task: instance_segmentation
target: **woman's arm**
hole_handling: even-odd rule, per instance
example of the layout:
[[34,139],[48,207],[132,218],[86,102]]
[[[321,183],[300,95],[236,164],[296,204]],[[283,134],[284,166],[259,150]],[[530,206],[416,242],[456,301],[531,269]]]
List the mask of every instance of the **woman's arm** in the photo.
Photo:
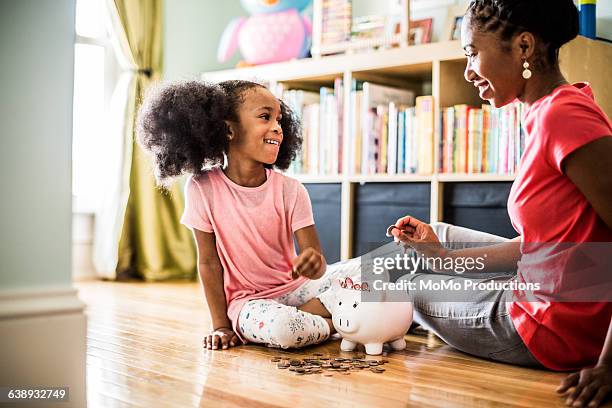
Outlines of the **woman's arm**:
[[[507,242],[479,247],[451,250],[444,248],[430,225],[410,216],[406,216],[398,220],[395,225],[397,228],[392,231],[393,236],[400,241],[414,248],[420,253],[428,257],[453,258],[474,258],[485,257],[484,263],[486,272],[506,272],[516,269],[517,263],[520,259],[521,255],[520,249],[521,237],[517,237]],[[454,272],[441,270],[439,272]]]
[[[562,170],[584,195],[595,211],[607,226],[612,230],[612,166],[612,137],[604,137],[591,142],[571,153],[562,163]],[[612,320],[596,367],[586,368],[565,378],[561,383],[557,391],[567,396],[566,404],[576,407],[598,407],[612,390]]]
[[318,279],[324,275],[327,266],[325,258],[321,252],[320,244],[317,232],[315,226],[313,225],[295,231],[295,236],[299,251],[299,256],[293,262],[293,275],[295,279],[299,276],[304,276],[311,279]]
[[220,260],[217,253],[214,234],[193,229],[198,251],[198,269],[212,321],[212,333],[204,339],[206,348],[216,349],[219,342],[221,342],[221,347],[225,348],[236,345],[239,341],[233,332],[232,326],[227,313],[227,305],[224,291],[223,270]]
[[579,372],[571,374],[563,380],[557,390],[558,393],[563,394],[567,396],[566,405],[570,405],[576,407],[598,407],[612,391],[612,322],[611,320],[602,352],[596,367],[583,369]]
[[479,247],[451,250],[447,252],[450,257],[455,258],[472,258],[485,257],[484,263],[485,267],[484,272],[506,272],[516,270],[517,264],[521,257],[520,247],[521,239],[520,236],[506,242]]
[[567,176],[578,188],[584,195],[599,216],[612,231],[612,137],[602,137],[585,145],[568,155],[561,164],[563,171]]

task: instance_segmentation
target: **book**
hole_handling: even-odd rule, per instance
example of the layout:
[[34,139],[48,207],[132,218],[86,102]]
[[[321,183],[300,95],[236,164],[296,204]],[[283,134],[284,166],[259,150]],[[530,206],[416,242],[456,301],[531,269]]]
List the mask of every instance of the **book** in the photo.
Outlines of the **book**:
[[441,153],[440,168],[443,173],[482,173],[513,174],[517,169],[524,150],[524,141],[525,133],[520,122],[522,107],[519,103],[496,109],[486,104],[479,107],[472,107],[465,105],[456,105],[452,107],[441,109]]
[[434,101],[433,96],[420,96],[416,98],[415,108],[417,119],[418,166],[418,174],[432,174],[434,169],[433,164],[434,145],[433,141],[434,135]]

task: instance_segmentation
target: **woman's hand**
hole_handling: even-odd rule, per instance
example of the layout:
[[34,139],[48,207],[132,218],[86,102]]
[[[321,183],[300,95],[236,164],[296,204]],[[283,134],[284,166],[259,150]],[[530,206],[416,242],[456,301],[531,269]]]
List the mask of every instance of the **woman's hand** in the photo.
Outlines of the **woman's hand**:
[[441,244],[433,229],[430,225],[410,216],[406,216],[397,220],[395,227],[391,232],[395,240],[401,242],[405,245],[410,246],[419,252],[427,256],[434,257],[444,257],[446,253],[446,249]]
[[326,263],[325,259],[321,253],[312,247],[308,247],[293,261],[292,276],[295,280],[298,276],[303,276],[310,279],[317,279],[324,275]]
[[579,372],[571,374],[565,378],[557,389],[557,392],[567,397],[566,401],[566,405],[576,407],[599,407],[603,402],[606,397],[612,390],[612,366],[607,364],[600,363],[594,367],[583,369]]
[[215,330],[204,338],[203,343],[204,348],[209,349],[215,350],[220,348],[225,349],[236,346],[243,343],[241,341],[231,328],[223,327]]

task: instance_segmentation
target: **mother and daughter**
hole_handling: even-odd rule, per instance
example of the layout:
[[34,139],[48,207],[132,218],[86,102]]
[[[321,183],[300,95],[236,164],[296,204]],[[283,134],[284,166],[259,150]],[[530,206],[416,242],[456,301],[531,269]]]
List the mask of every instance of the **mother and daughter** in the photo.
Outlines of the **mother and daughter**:
[[[207,349],[225,349],[248,341],[282,348],[301,347],[323,342],[335,333],[330,314],[333,292],[329,289],[334,278],[359,274],[359,259],[328,266],[321,251],[307,191],[299,182],[274,170],[286,170],[301,146],[300,125],[288,107],[260,84],[236,80],[213,84],[194,81],[164,85],[148,95],[140,111],[138,126],[139,142],[154,155],[156,177],[162,185],[183,174],[191,174],[185,185],[186,206],[181,222],[192,230],[198,247],[198,267],[214,327],[203,343]],[[572,0],[471,0],[462,24],[462,44],[468,60],[464,78],[478,88],[481,97],[497,108],[519,99],[527,108],[522,121],[527,133],[525,151],[508,202],[508,211],[519,236],[511,240],[442,223],[429,225],[407,215],[396,222],[395,240],[424,250],[428,256],[475,257],[484,255],[483,247],[466,247],[465,243],[487,243],[487,269],[481,280],[487,280],[487,272],[512,271],[512,278],[522,280],[521,257],[526,248],[521,242],[612,242],[612,122],[595,102],[588,83],[569,84],[560,72],[558,57],[560,47],[578,35],[578,14]],[[582,370],[567,377],[558,389],[572,406],[598,406],[612,389],[612,304],[608,302],[524,302],[508,291],[482,290],[469,302],[439,302],[427,292],[413,292],[414,320],[431,330],[455,348],[474,355],[506,363],[557,370]],[[428,271],[403,278],[410,280],[479,279]]]

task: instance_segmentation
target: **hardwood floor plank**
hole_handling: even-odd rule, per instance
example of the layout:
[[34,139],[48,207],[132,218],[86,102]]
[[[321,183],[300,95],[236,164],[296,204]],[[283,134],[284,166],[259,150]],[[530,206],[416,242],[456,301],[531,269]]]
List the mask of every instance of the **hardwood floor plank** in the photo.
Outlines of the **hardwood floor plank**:
[[93,406],[161,406],[296,407],[309,406],[460,407],[481,407],[504,406],[535,407],[563,406],[563,400],[553,393],[563,374],[498,364],[455,351],[435,337],[407,335],[407,350],[367,358],[377,360],[388,359],[383,375],[366,371],[328,377],[319,374],[299,376],[278,368],[269,359],[280,355],[292,358],[310,357],[316,352],[335,357],[354,357],[355,353],[340,352],[338,340],[300,350],[279,350],[257,345],[246,345],[223,351],[202,350],[201,339],[207,333],[210,322],[201,287],[196,282],[162,283],[132,283],[88,282],[78,284],[79,295],[87,305],[88,327],[87,367],[88,377],[88,398]]

